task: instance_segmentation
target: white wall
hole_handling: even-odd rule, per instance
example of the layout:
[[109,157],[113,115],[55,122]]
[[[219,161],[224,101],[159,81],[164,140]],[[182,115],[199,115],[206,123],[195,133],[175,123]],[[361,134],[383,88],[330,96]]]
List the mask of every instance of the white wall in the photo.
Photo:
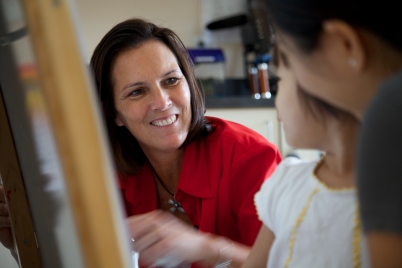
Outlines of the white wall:
[[[198,42],[203,31],[200,12],[202,0],[75,0],[73,3],[78,14],[78,18],[82,41],[87,55],[86,59],[88,63],[91,54],[98,43],[106,32],[118,23],[129,18],[138,17],[146,19],[156,24],[170,28],[175,31],[187,47],[194,47]],[[224,51],[226,59],[226,73],[227,77],[236,78],[244,78],[242,51],[243,48],[241,43],[220,43],[219,45]]]

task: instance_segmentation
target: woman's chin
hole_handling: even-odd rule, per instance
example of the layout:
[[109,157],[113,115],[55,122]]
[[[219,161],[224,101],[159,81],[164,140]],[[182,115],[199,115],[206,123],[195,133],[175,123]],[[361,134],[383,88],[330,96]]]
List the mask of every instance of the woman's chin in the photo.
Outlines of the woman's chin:
[[165,151],[174,151],[179,149],[183,144],[185,140],[186,139],[174,138],[166,138],[160,146],[159,145],[160,150]]

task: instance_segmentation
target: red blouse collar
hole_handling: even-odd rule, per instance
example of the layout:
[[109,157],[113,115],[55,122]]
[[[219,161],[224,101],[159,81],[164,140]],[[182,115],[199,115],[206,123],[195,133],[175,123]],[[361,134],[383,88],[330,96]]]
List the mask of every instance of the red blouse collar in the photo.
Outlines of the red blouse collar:
[[213,193],[211,188],[209,175],[208,172],[208,168],[211,163],[208,162],[207,159],[206,151],[209,151],[205,147],[205,141],[208,137],[199,140],[191,143],[186,146],[184,153],[182,168],[179,181],[178,188],[182,191],[190,195],[195,196],[201,198],[213,198]]

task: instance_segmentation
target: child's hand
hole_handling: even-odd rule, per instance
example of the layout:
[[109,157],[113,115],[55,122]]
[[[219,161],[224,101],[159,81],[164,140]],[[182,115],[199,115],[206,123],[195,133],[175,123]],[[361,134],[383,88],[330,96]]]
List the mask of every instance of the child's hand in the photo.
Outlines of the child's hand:
[[8,208],[5,202],[5,197],[3,189],[3,186],[0,186],[0,242],[7,248],[13,251],[14,247],[13,239],[11,231],[11,224],[8,211]]

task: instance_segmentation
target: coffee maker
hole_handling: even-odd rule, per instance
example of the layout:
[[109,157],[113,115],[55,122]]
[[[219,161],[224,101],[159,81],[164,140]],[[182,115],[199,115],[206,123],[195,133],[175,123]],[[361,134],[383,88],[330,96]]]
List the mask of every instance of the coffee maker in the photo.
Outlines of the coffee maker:
[[247,0],[247,9],[245,13],[235,15],[217,20],[210,23],[205,27],[213,31],[226,28],[241,27],[241,38],[243,46],[244,72],[247,74],[251,96],[256,99],[263,98],[269,98],[276,93],[276,84],[278,80],[274,73],[271,72],[269,66],[272,58],[270,53],[273,45],[273,33],[272,28],[268,22],[266,8],[262,0]]

